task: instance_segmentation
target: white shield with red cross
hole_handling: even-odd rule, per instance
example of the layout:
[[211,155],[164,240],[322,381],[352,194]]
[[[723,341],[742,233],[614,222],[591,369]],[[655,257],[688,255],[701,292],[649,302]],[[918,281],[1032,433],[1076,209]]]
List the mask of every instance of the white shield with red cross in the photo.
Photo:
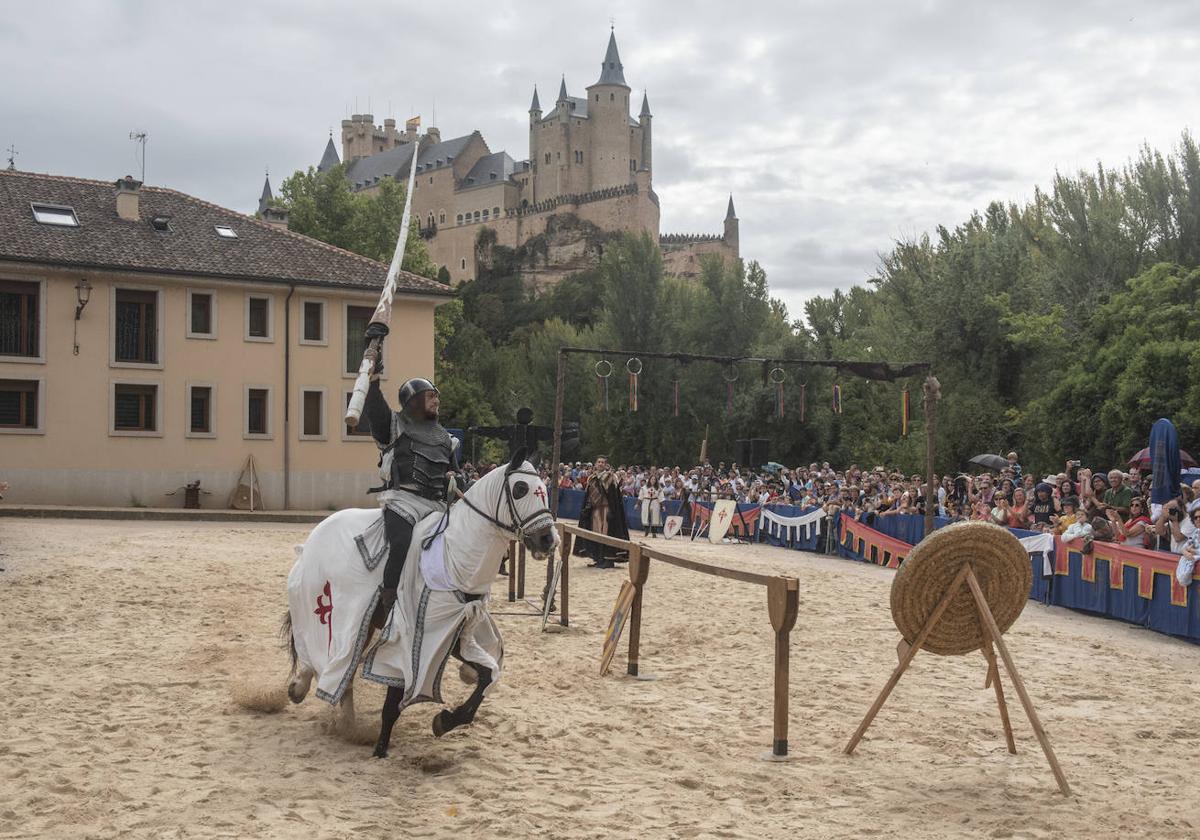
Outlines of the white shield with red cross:
[[736,501],[727,499],[716,501],[710,517],[709,530],[709,541],[715,544],[720,543],[727,533],[736,513]]
[[680,532],[684,517],[677,515],[666,517],[664,524],[663,536],[667,539],[673,538]]

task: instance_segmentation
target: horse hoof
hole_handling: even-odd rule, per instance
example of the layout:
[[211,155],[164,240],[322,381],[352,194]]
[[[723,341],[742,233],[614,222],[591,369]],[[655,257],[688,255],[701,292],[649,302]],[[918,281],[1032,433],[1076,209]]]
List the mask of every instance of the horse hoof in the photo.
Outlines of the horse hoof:
[[388,757],[388,752],[386,748],[382,746],[377,744],[373,752],[373,757],[380,759]]
[[434,717],[432,724],[432,731],[435,737],[441,737],[447,732],[454,728],[453,719],[451,713],[447,710],[443,710]]

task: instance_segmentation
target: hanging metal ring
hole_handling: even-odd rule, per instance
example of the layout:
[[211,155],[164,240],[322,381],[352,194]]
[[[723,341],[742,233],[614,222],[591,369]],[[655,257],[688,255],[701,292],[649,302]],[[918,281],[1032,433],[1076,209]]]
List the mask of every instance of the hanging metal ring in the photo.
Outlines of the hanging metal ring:
[[597,377],[606,379],[612,375],[613,371],[613,367],[612,363],[603,359],[595,363],[595,373]]
[[643,371],[643,363],[637,357],[632,357],[626,361],[625,365],[627,372],[633,375],[638,375]]
[[739,372],[736,364],[730,363],[722,375],[725,381],[731,383],[735,381],[739,378]]
[[783,384],[785,380],[785,370],[781,367],[776,367],[771,369],[768,375],[768,378],[771,383],[776,385]]

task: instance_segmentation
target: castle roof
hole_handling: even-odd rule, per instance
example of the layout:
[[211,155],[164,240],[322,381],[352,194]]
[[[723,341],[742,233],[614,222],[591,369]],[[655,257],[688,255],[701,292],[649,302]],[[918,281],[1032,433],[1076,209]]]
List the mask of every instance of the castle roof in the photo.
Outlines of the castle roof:
[[[142,186],[138,192],[139,221],[126,220],[117,216],[114,183],[17,171],[0,171],[0,254],[0,260],[139,273],[213,277],[245,282],[254,281],[375,290],[382,289],[389,266],[168,188]],[[77,228],[38,223],[30,209],[33,202],[72,207],[79,223]],[[441,283],[401,270],[396,288],[404,293],[448,297],[453,293]],[[236,237],[219,236],[215,226],[229,227]],[[167,218],[166,230],[156,229],[151,220]]]
[[258,213],[260,214],[270,207],[273,199],[273,194],[269,183],[269,173],[265,179],[263,188],[258,205]]
[[463,181],[462,189],[483,186],[505,181],[516,171],[516,162],[507,152],[501,151],[483,156],[476,162]]
[[727,210],[726,220],[733,219],[737,218],[735,213],[734,204],[732,199],[732,195],[730,193]]
[[652,116],[648,103],[648,94],[644,93],[643,100],[639,116],[643,117],[647,117]]
[[560,85],[560,89],[557,100],[559,102],[566,100],[569,98],[565,84],[565,74],[561,80]]
[[[410,142],[352,161],[347,167],[347,178],[354,187],[361,188],[373,186],[385,177],[390,177],[397,181],[406,181],[410,172],[414,143]],[[458,156],[478,131],[471,134],[430,144],[420,151],[417,163],[419,172],[430,171],[452,165],[454,158]]]
[[535,84],[532,101],[530,108],[531,111],[535,111],[540,112],[541,110],[536,84]]
[[628,87],[623,76],[623,66],[620,61],[614,32],[610,32],[610,37],[602,67],[601,75],[594,86],[603,85],[618,85]]
[[318,168],[318,172],[323,172],[333,168],[341,163],[339,155],[330,135]]

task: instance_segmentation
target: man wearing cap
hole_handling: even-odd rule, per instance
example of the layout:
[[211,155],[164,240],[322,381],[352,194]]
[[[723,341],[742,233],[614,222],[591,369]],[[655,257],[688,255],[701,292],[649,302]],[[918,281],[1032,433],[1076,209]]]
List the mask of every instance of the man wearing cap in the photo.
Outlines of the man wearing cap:
[[379,387],[379,378],[383,370],[382,342],[387,333],[386,325],[371,323],[367,329],[366,339],[379,338],[378,350],[368,349],[366,356],[374,363],[362,414],[381,452],[379,463],[383,485],[370,491],[378,492],[389,549],[383,575],[380,603],[385,614],[396,600],[396,591],[415,525],[429,513],[446,511],[449,484],[458,467],[454,440],[438,421],[439,392],[431,381],[414,377],[403,383],[399,391],[400,411],[392,411]]

